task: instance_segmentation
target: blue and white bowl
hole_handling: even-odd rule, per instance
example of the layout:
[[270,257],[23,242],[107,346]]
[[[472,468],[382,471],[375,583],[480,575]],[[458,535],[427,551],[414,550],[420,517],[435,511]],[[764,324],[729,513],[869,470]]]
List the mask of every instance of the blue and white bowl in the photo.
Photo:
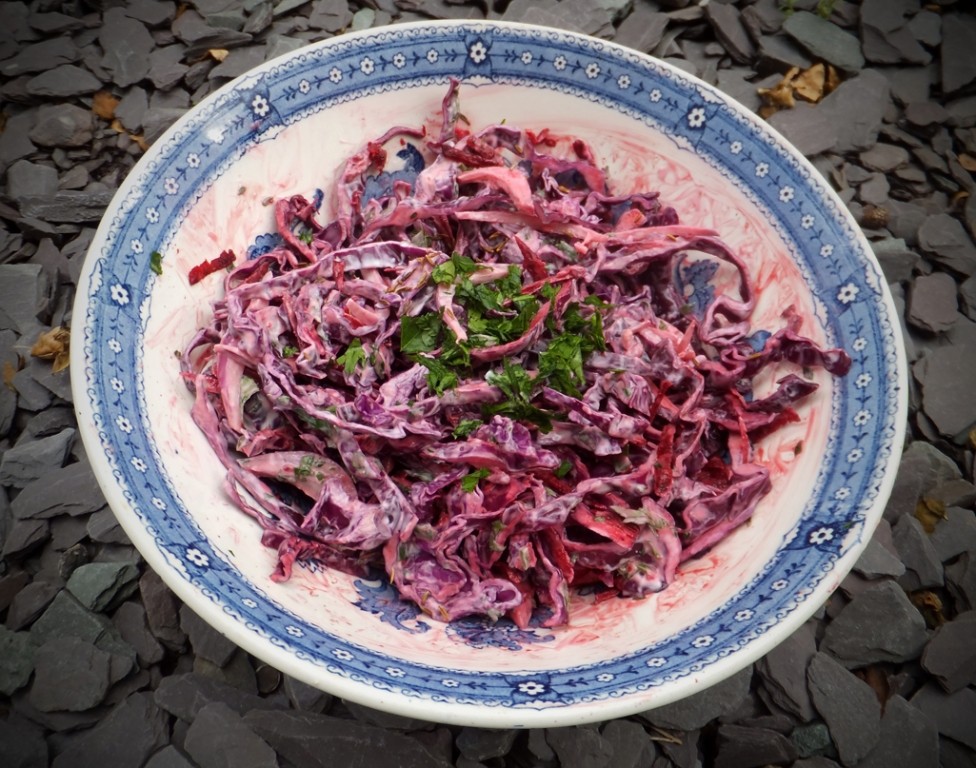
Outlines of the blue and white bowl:
[[[496,23],[443,22],[401,26],[342,36],[286,55],[230,83],[186,115],[148,151],[118,192],[92,243],[79,287],[72,350],[75,400],[89,457],[114,512],[146,560],[191,608],[244,649],[298,679],[371,707],[440,721],[490,727],[555,726],[610,719],[680,699],[720,680],[765,654],[815,612],[845,576],[873,531],[894,480],[906,416],[906,368],[895,311],[877,263],[855,223],[815,170],[773,130],[716,90],[656,60],[610,43],[538,27]],[[644,601],[611,600],[597,606],[580,599],[568,627],[552,630],[470,620],[441,625],[399,600],[387,585],[307,566],[284,585],[270,581],[275,552],[261,547],[256,523],[233,507],[220,488],[224,471],[189,416],[191,397],[182,383],[174,354],[207,319],[215,281],[189,287],[188,268],[227,249],[250,255],[274,244],[270,199],[328,188],[343,158],[393,125],[435,125],[449,78],[462,79],[462,110],[475,127],[496,122],[581,136],[590,141],[618,187],[657,188],[686,223],[714,227],[745,259],[761,292],[754,325],[778,328],[784,306],[793,305],[804,318],[804,334],[850,352],[854,367],[843,380],[820,376],[821,390],[802,411],[803,419],[761,446],[776,485],[753,519],[703,557],[686,563],[673,587]],[[153,252],[163,255],[161,276],[149,268]]]

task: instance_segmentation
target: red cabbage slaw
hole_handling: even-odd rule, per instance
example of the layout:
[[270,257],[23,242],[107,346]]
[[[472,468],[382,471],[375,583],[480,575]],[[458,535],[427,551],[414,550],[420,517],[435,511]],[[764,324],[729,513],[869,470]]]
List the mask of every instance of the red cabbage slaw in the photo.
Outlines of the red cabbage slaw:
[[[845,375],[851,360],[841,349],[824,350],[798,334],[799,318],[791,309],[758,350],[749,321],[755,300],[745,265],[713,231],[683,224],[654,192],[614,194],[587,143],[498,124],[472,133],[459,109],[458,83],[452,83],[443,102],[440,135],[395,127],[347,160],[334,190],[334,219],[319,224],[316,202],[294,195],[274,205],[281,245],[229,271],[210,323],[196,334],[181,357],[184,378],[196,397],[191,413],[226,468],[225,491],[263,527],[262,542],[278,554],[273,580],[288,580],[296,563],[311,561],[364,577],[380,566],[401,595],[441,621],[476,615],[561,626],[569,621],[571,593],[585,587],[597,599],[645,596],[668,586],[681,562],[707,550],[748,519],[771,486],[768,470],[752,460],[755,442],[798,417],[793,406],[818,388],[807,376],[788,372],[765,397],[752,392],[756,376],[783,363]],[[698,312],[688,304],[677,274],[692,254],[720,263],[737,275],[738,291],[714,294]],[[390,146],[413,163],[413,172],[386,170]]]

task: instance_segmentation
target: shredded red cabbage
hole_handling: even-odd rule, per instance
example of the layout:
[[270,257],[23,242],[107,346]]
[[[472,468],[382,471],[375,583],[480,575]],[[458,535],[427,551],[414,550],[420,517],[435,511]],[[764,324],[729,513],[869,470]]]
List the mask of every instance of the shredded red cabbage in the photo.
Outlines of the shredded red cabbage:
[[[640,597],[667,587],[681,561],[705,551],[746,520],[771,487],[768,470],[753,461],[752,444],[797,416],[792,407],[817,387],[799,374],[784,375],[772,395],[756,397],[752,386],[758,373],[783,361],[844,375],[851,362],[843,350],[823,350],[797,333],[799,322],[793,311],[757,352],[749,321],[755,300],[744,264],[712,231],[682,224],[656,193],[613,194],[588,145],[498,124],[470,133],[459,110],[456,82],[443,100],[441,135],[396,127],[347,160],[334,191],[335,218],[323,226],[316,218],[317,206],[298,195],[276,202],[280,246],[231,270],[211,322],[191,340],[181,360],[185,377],[196,398],[192,414],[227,469],[226,492],[264,527],[262,542],[277,551],[276,582],[288,579],[296,562],[311,561],[363,576],[380,565],[400,593],[435,618],[449,620],[468,615],[508,616],[524,628],[535,614],[548,627],[568,622],[571,591],[585,586],[599,598]],[[692,252],[738,274],[738,292],[714,295],[699,311],[688,304],[677,274]],[[397,151],[407,170],[387,171],[387,151]]]

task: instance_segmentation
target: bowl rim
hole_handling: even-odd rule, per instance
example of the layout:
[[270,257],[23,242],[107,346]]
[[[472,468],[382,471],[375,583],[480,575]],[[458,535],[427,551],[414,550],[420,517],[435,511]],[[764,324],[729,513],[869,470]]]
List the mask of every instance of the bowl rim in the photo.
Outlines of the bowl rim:
[[[890,322],[895,365],[899,378],[892,450],[880,480],[877,495],[865,520],[864,537],[833,563],[833,573],[816,587],[824,594],[817,599],[807,598],[777,622],[775,631],[763,633],[729,655],[716,660],[700,672],[673,680],[665,687],[609,698],[538,708],[527,706],[490,706],[414,698],[332,673],[323,667],[306,662],[253,631],[247,630],[237,618],[224,611],[214,610],[215,605],[197,586],[177,572],[137,517],[118,482],[93,425],[83,344],[77,343],[71,346],[72,392],[82,440],[95,477],[126,534],[147,563],[190,609],[243,649],[289,675],[355,703],[409,717],[461,725],[501,728],[568,726],[613,719],[683,699],[724,680],[761,658],[806,622],[837,587],[868,542],[893,488],[907,423],[908,403],[908,369],[899,317],[886,282],[881,280],[881,302]],[[440,29],[482,30],[496,28],[551,34],[578,44],[597,44],[621,57],[649,61],[672,77],[698,88],[731,110],[741,120],[768,137],[809,175],[810,182],[833,206],[858,243],[869,265],[882,273],[864,232],[814,166],[778,131],[727,94],[667,62],[617,43],[570,31],[536,25],[494,20],[440,20],[397,24],[357,31],[319,41],[272,59],[226,83],[178,119],[152,146],[160,148],[194,122],[199,107],[239,90],[243,83],[298,55],[366,39],[387,32]],[[127,174],[101,220],[87,252],[77,287],[71,327],[88,328],[85,315],[98,251],[106,245],[112,222],[110,215],[134,189],[140,171],[148,168],[156,152],[151,147]]]

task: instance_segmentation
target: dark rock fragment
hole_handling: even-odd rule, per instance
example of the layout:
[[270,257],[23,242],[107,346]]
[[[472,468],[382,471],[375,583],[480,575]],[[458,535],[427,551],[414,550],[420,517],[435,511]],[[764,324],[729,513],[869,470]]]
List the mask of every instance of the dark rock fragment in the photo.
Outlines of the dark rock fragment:
[[35,439],[20,443],[5,452],[0,460],[0,484],[21,488],[42,477],[47,473],[62,468],[67,458],[76,434],[75,429],[66,429],[59,433],[48,437]]
[[756,670],[763,683],[765,689],[776,706],[802,720],[810,720],[815,714],[807,686],[807,676],[806,671],[810,660],[817,651],[813,625],[808,623],[803,626],[756,663]]
[[43,579],[35,579],[14,596],[7,615],[6,625],[13,630],[18,630],[26,627],[44,612],[62,587]]
[[0,624],[0,695],[9,696],[29,682],[35,663],[35,648],[28,633],[11,631]]
[[734,6],[720,3],[710,3],[705,8],[705,15],[718,39],[732,58],[741,65],[750,63],[755,54],[755,47],[744,26],[739,12]]
[[918,277],[914,282],[910,298],[908,318],[916,327],[935,333],[947,331],[953,326],[959,317],[957,306],[957,287],[952,277],[942,271]]
[[643,720],[661,728],[689,731],[702,727],[715,718],[733,710],[748,696],[752,674],[752,668],[748,667],[726,679],[690,697],[642,713],[638,716]]
[[958,741],[976,751],[976,730],[971,726],[976,720],[976,690],[965,688],[950,694],[945,693],[933,682],[925,684],[911,699],[910,703],[933,721],[940,734]]
[[436,758],[416,740],[403,734],[320,714],[284,711],[262,711],[254,710],[245,715],[242,721],[272,746],[280,756],[298,768],[329,768],[333,766],[353,764],[365,753],[369,754],[370,768],[447,768],[447,764]]
[[463,728],[456,738],[457,747],[463,756],[474,761],[482,761],[507,755],[513,746],[516,734],[515,730],[507,729]]
[[976,76],[976,58],[971,54],[976,48],[976,19],[970,15],[959,13],[945,13],[942,18],[942,39],[940,53],[943,92],[948,93],[956,91],[971,82]]
[[885,77],[875,70],[867,69],[851,79],[845,81],[821,101],[817,108],[829,120],[834,121],[837,140],[833,148],[838,153],[866,150],[875,144],[887,109],[891,101],[888,83]]
[[880,735],[880,706],[874,693],[870,687],[826,654],[818,653],[811,660],[808,670],[808,679],[812,701],[828,726],[833,741],[844,765],[855,765],[875,747]]
[[775,731],[762,728],[750,728],[732,724],[724,724],[719,727],[718,734],[717,755],[715,761],[715,768],[759,768],[771,765],[788,765],[793,763],[797,756],[795,747],[786,737]]
[[104,53],[101,65],[111,74],[113,83],[121,87],[127,87],[145,78],[149,71],[150,65],[149,54],[153,47],[153,40],[145,26],[139,21],[127,15],[123,8],[111,8],[103,14],[99,35],[99,42]]
[[246,692],[227,684],[196,673],[169,675],[161,681],[154,694],[156,703],[169,713],[187,722],[191,722],[206,705],[215,702],[219,702],[227,706],[240,715],[252,710],[278,708],[282,705],[270,698],[263,698]]
[[859,40],[853,35],[812,13],[799,11],[790,15],[783,23],[782,29],[815,57],[823,60],[842,70],[849,72],[859,72],[865,64]]
[[928,637],[924,619],[899,586],[893,582],[885,580],[857,595],[827,626],[821,645],[821,651],[828,652],[849,668],[855,668],[878,662],[902,662],[919,657]]
[[194,719],[187,733],[184,746],[189,756],[202,768],[278,768],[278,762],[274,750],[241,720],[241,716],[219,701],[205,706]]
[[180,627],[179,610],[179,602],[176,597],[162,581],[156,572],[147,568],[139,582],[140,595],[146,611],[148,624],[155,637],[166,647],[175,651],[181,651],[186,641],[186,635]]
[[971,510],[956,506],[950,506],[945,512],[944,518],[937,523],[935,529],[930,535],[930,541],[940,559],[944,563],[967,551],[976,551],[976,514]]
[[658,12],[645,5],[638,5],[621,23],[614,38],[616,42],[648,54],[661,40],[669,21],[666,15]]
[[47,518],[64,514],[76,516],[93,512],[105,506],[106,502],[87,461],[81,461],[50,472],[28,484],[11,504],[14,516],[18,518]]
[[171,744],[165,747],[154,754],[152,756],[146,764],[144,768],[198,768],[174,746]]
[[610,765],[614,768],[639,768],[642,764],[645,751],[648,747],[653,748],[653,743],[648,734],[641,725],[633,721],[621,719],[608,721],[603,727],[601,733],[605,740],[610,746],[612,754]]
[[234,643],[225,637],[207,623],[184,604],[180,610],[180,626],[188,637],[195,654],[212,662],[221,667],[230,659],[237,647]]
[[952,327],[951,334],[955,335],[953,346],[940,347],[927,352],[924,357],[913,365],[913,374],[922,389],[924,411],[942,435],[964,441],[969,430],[976,421],[976,404],[967,385],[976,375],[976,325],[962,318]]
[[0,722],[0,764],[8,768],[49,768],[49,753],[43,730],[16,713],[12,713]]
[[54,38],[37,42],[23,47],[15,56],[0,63],[0,74],[7,78],[11,78],[28,73],[41,72],[60,65],[75,62],[81,56],[77,45],[68,37],[59,36]]
[[[0,328],[15,330],[20,334],[32,332],[37,327],[39,319],[45,315],[49,306],[50,283],[41,266],[37,264],[0,264]],[[0,475],[0,484],[9,484],[4,480]]]
[[71,575],[67,583],[67,589],[78,599],[81,604],[93,611],[102,612],[112,609],[135,591],[138,587],[139,570],[136,564],[128,562],[96,562],[80,566]]
[[103,701],[111,683],[111,655],[92,644],[76,637],[53,637],[38,648],[35,654],[35,677],[30,692],[30,701],[39,711],[83,711],[96,706]]
[[784,135],[802,154],[809,157],[835,148],[838,142],[837,123],[819,106],[800,102],[792,109],[778,111],[768,119],[769,124]]
[[976,611],[970,610],[957,615],[954,620],[943,625],[935,631],[922,656],[921,662],[924,669],[936,677],[947,693],[953,693],[969,685],[976,683],[976,645],[973,640],[976,635]]
[[936,262],[967,277],[976,273],[976,247],[960,221],[947,213],[929,215],[919,229],[919,244],[922,249],[929,253]]
[[912,766],[912,768],[936,768],[939,764],[939,746],[938,733],[934,724],[925,714],[896,694],[887,700],[881,722],[880,737],[876,746],[862,762],[858,763],[858,768],[889,768],[896,765]]

